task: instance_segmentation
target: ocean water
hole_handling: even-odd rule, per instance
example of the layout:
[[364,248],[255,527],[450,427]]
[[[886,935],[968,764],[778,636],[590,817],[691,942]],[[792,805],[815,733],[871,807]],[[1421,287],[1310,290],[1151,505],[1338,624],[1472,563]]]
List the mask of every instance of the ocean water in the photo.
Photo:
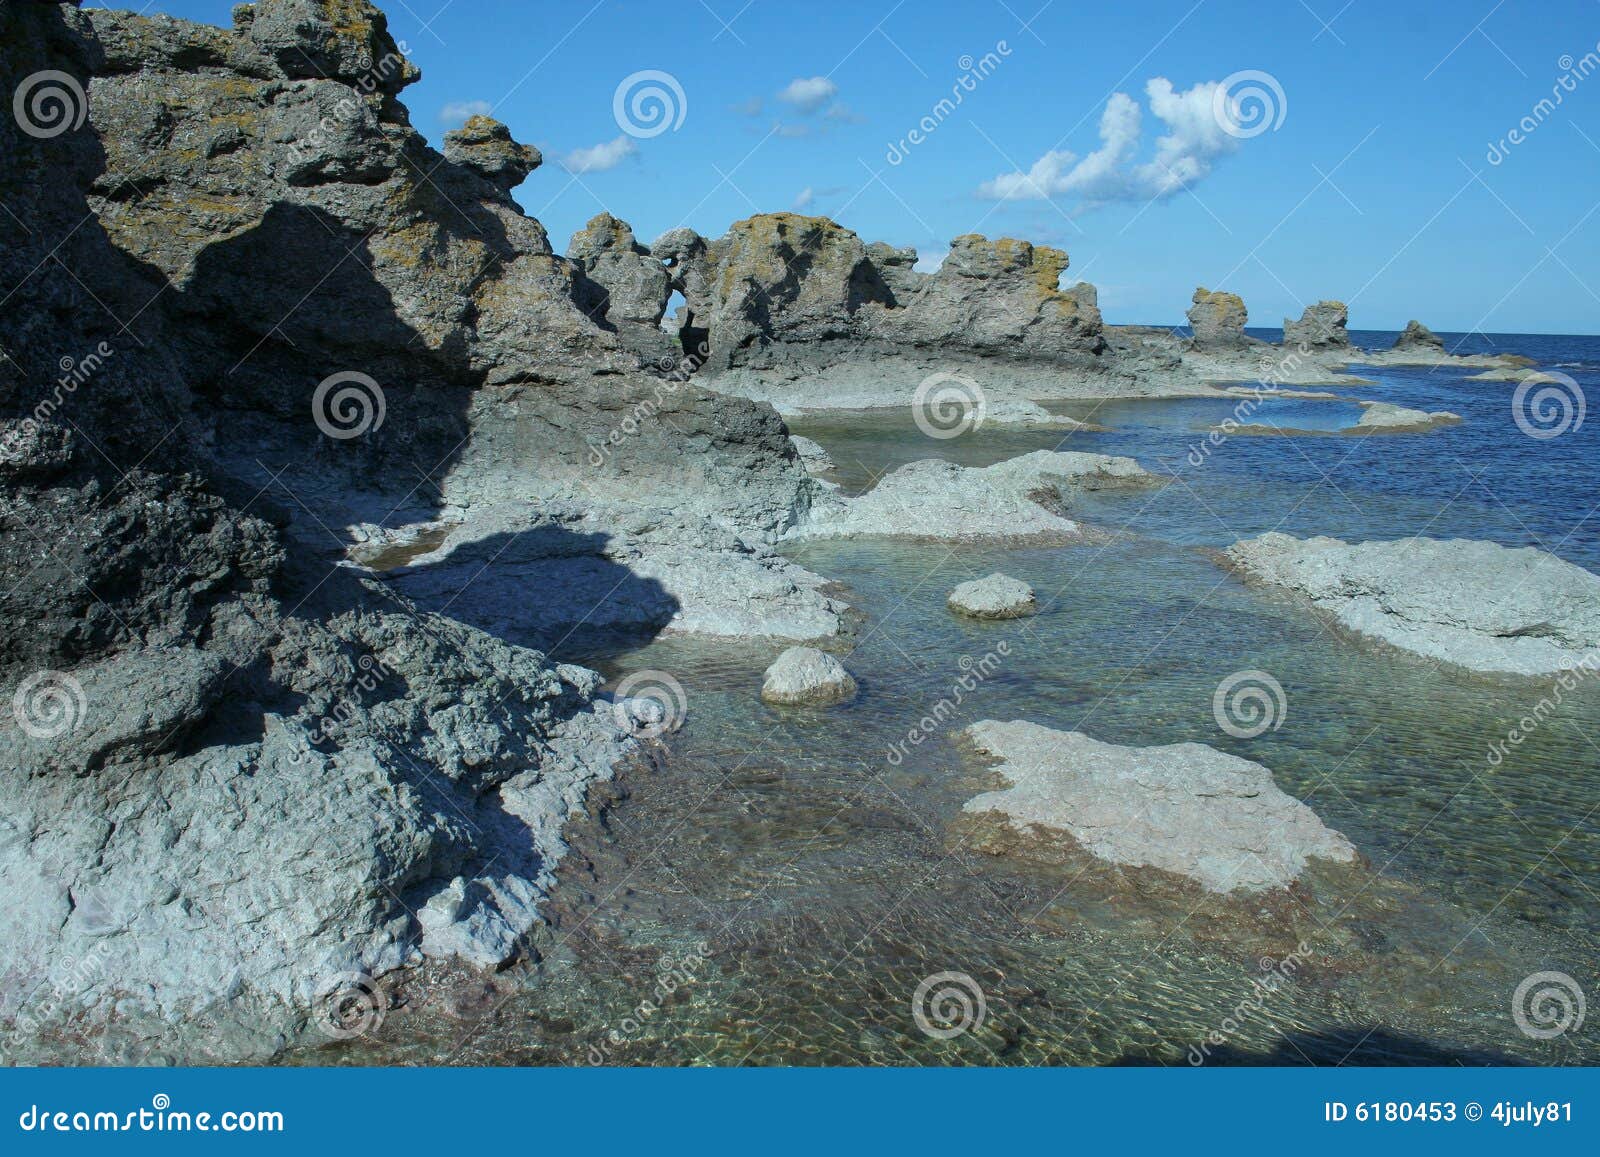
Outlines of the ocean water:
[[[1462,414],[1464,424],[1420,436],[1233,437],[1200,452],[1233,401],[1074,402],[1069,411],[1111,428],[1104,434],[982,429],[953,440],[926,439],[900,414],[797,426],[832,451],[845,486],[859,490],[904,461],[936,456],[978,465],[1046,447],[1130,455],[1179,479],[1160,491],[1086,497],[1074,516],[1118,533],[1096,545],[1022,549],[856,541],[804,545],[793,557],[841,583],[861,618],[846,662],[862,686],[855,704],[821,711],[774,709],[758,702],[762,671],[779,647],[662,638],[620,653],[564,655],[620,676],[668,671],[684,685],[689,714],[658,769],[629,777],[625,796],[577,834],[539,963],[500,976],[472,1012],[452,1021],[394,1014],[376,1040],[347,1046],[345,1060],[535,1064],[1098,1064],[1600,1062],[1597,1024],[1540,1036],[1557,1006],[1528,1009],[1554,972],[1600,999],[1600,686],[1582,685],[1500,759],[1489,754],[1548,688],[1480,679],[1340,636],[1293,604],[1238,583],[1208,551],[1271,529],[1369,540],[1422,534],[1534,545],[1600,572],[1600,416],[1553,439],[1528,436],[1513,419],[1513,383],[1468,381],[1460,370],[1357,370],[1377,384],[1340,393]],[[1053,861],[1000,853],[991,832],[962,821],[961,804],[994,782],[956,733],[978,719],[1025,719],[1127,745],[1199,741],[1261,762],[1363,854],[1355,867],[1319,866],[1290,894],[1218,901],[1068,855]],[[1035,619],[991,625],[955,619],[943,606],[952,585],[997,569],[1034,584],[1043,610]],[[1218,683],[1244,670],[1268,671],[1284,690],[1276,728],[1246,740],[1224,733],[1211,710]],[[1486,347],[1531,355],[1600,398],[1600,338],[1505,336]],[[1255,419],[1335,431],[1355,418],[1354,403],[1280,400]],[[1393,335],[1354,335],[1383,347]]]

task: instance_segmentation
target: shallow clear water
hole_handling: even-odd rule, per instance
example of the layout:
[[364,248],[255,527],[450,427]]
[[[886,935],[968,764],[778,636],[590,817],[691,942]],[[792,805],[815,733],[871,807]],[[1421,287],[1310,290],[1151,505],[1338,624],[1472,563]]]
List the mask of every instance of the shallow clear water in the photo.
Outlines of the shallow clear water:
[[[793,553],[806,567],[839,580],[863,619],[846,660],[863,691],[853,705],[821,711],[771,709],[757,700],[762,671],[778,647],[663,639],[622,655],[570,655],[618,675],[647,668],[672,672],[688,688],[689,718],[660,769],[630,777],[628,797],[578,837],[540,965],[500,977],[476,1010],[447,1025],[398,1015],[349,1059],[527,1063],[1251,1063],[1600,1061],[1596,1026],[1538,1041],[1517,1028],[1512,991],[1531,973],[1555,970],[1600,993],[1600,687],[1584,686],[1496,766],[1487,752],[1544,693],[1536,684],[1481,681],[1335,635],[1294,605],[1239,585],[1204,550],[1269,530],[1383,539],[1421,533],[1533,544],[1600,571],[1594,427],[1544,442],[1523,435],[1510,418],[1511,385],[1421,370],[1359,371],[1383,383],[1351,394],[1462,413],[1464,425],[1416,437],[1233,437],[1196,460],[1190,453],[1234,404],[1205,400],[1072,406],[1112,432],[1074,435],[984,429],[952,441],[927,440],[897,416],[800,427],[830,450],[852,490],[906,461],[938,455],[975,465],[1054,446],[1131,455],[1180,479],[1159,492],[1085,497],[1075,516],[1123,534],[1096,546],[1011,549],[859,542],[815,543]],[[992,782],[952,737],[978,718],[1025,719],[1129,745],[1198,740],[1261,762],[1364,854],[1357,867],[1318,867],[1294,893],[1271,900],[1216,902],[1075,859],[1053,864],[988,853],[985,832],[958,822],[962,803]],[[1222,733],[1211,712],[1220,679],[1248,667],[1272,672],[1288,697],[1280,728],[1246,741]],[[952,585],[996,569],[1034,584],[1043,612],[1029,621],[986,625],[954,618],[942,606]],[[911,1004],[920,981],[939,972],[964,973],[983,994],[983,1024],[946,1041],[920,1031]],[[886,758],[974,662],[1004,643],[1009,651],[971,694],[898,763]],[[1582,384],[1600,390],[1600,340],[1528,338],[1506,345],[1567,369]],[[676,978],[669,998],[652,994],[663,969]]]

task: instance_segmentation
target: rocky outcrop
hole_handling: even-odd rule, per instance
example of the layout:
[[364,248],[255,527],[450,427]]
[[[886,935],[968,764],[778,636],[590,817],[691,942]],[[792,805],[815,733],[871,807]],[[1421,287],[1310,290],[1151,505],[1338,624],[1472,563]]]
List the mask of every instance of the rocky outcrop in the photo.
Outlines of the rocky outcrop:
[[1285,318],[1283,342],[1285,347],[1302,347],[1312,350],[1343,350],[1351,347],[1347,331],[1348,310],[1344,302],[1323,300],[1305,308],[1299,321]]
[[958,584],[947,597],[947,606],[956,613],[971,618],[989,620],[1003,620],[1030,616],[1038,612],[1033,588],[1025,582],[996,572],[984,578]]
[[1444,348],[1443,340],[1429,328],[1415,319],[1409,321],[1392,348],[1397,351],[1433,350],[1442,352]]
[[1100,742],[1079,731],[1062,732],[1024,721],[982,721],[963,733],[979,752],[995,757],[1007,787],[977,796],[963,807],[969,815],[996,813],[1026,842],[1043,845],[1062,840],[1099,860],[1122,867],[1155,869],[1191,880],[1213,893],[1256,892],[1289,887],[1315,858],[1347,863],[1357,856],[1346,837],[1326,827],[1310,808],[1279,789],[1267,767],[1195,742],[1139,748]]
[[1355,426],[1348,433],[1423,433],[1446,426],[1460,424],[1461,415],[1448,411],[1427,411],[1403,407],[1388,402],[1362,402],[1363,412]]
[[973,356],[1050,361],[1088,356],[1103,348],[1102,325],[1093,286],[1058,287],[1068,259],[1063,251],[1008,238],[958,237],[937,273],[915,272],[916,252],[879,243],[866,246],[856,234],[826,218],[780,213],[759,215],[734,223],[724,237],[708,242],[681,228],[660,238],[651,249],[656,258],[669,262],[694,324],[707,329],[711,371],[746,365],[761,366],[799,360],[825,364],[863,350],[930,349],[959,351]]
[[[688,567],[703,542],[748,567],[736,595],[834,621],[819,582],[761,547],[805,515],[813,489],[771,408],[640,375],[616,325],[585,312],[593,282],[508,195],[538,160],[495,121],[472,121],[435,153],[411,127],[397,94],[418,74],[363,0],[266,0],[236,9],[231,30],[101,9],[3,0],[0,4],[0,89],[14,93],[26,76],[65,72],[88,98],[57,132],[0,117],[0,279],[16,293],[1,315],[0,686],[16,709],[0,718],[0,881],[17,900],[0,917],[9,963],[0,978],[0,1014],[10,1026],[91,1037],[113,1020],[151,1040],[189,1032],[173,1049],[184,1058],[237,1058],[280,1049],[340,978],[430,960],[496,964],[522,951],[565,847],[561,831],[594,784],[643,751],[601,700],[594,673],[550,662],[465,599],[406,592],[338,564],[357,527],[482,521],[477,572],[489,583],[518,525],[499,515],[544,500],[578,504],[545,551],[604,562],[606,576],[649,585],[628,566]],[[57,971],[67,959],[97,962],[63,1001]],[[630,541],[661,547],[657,562],[636,560]]]
[[1199,287],[1194,293],[1191,306],[1186,315],[1193,333],[1193,345],[1200,350],[1227,350],[1245,347],[1251,340],[1243,333],[1248,317],[1243,299],[1236,294]]
[[1078,541],[1093,533],[1065,515],[1075,494],[1086,490],[1137,489],[1160,485],[1162,480],[1129,458],[1086,453],[1039,451],[983,468],[967,468],[942,460],[915,461],[884,477],[871,491],[856,497],[831,496],[818,500],[805,520],[789,532],[788,538],[892,537],[928,540],[1034,539]]
[[791,647],[784,651],[765,673],[761,696],[764,701],[778,705],[819,707],[845,703],[855,698],[858,690],[855,680],[837,659],[827,653],[808,647]]
[[621,340],[647,358],[658,361],[670,355],[674,345],[660,329],[671,292],[671,278],[665,265],[635,239],[631,227],[606,212],[591,218],[584,229],[573,235],[566,254],[601,291],[589,305],[590,314],[615,328]]
[[1292,590],[1347,629],[1421,656],[1478,672],[1529,676],[1550,674],[1582,664],[1593,667],[1600,642],[1600,577],[1535,548],[1510,548],[1483,541],[1417,538],[1386,542],[1349,543],[1326,536],[1301,540],[1278,532],[1236,543],[1226,552],[1229,563],[1248,579]]

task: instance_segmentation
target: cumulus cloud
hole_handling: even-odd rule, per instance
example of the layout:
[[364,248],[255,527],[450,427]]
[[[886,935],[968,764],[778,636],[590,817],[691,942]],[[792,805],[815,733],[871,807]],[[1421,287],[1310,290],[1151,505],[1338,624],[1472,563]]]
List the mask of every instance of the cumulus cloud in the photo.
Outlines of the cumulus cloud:
[[999,200],[1034,200],[1073,196],[1086,209],[1113,202],[1164,199],[1198,183],[1210,174],[1219,160],[1239,148],[1239,138],[1228,132],[1214,110],[1221,82],[1203,82],[1180,92],[1165,78],[1156,77],[1145,86],[1150,111],[1166,130],[1156,141],[1153,157],[1139,163],[1143,109],[1130,95],[1116,92],[1109,100],[1100,120],[1100,147],[1081,158],[1072,152],[1052,150],[1038,159],[1028,171],[1001,174],[979,186],[979,196]]
[[558,158],[559,164],[568,171],[577,174],[585,174],[613,169],[637,152],[637,146],[630,137],[623,135],[611,141],[584,148],[576,149]]
[[449,127],[458,127],[475,115],[491,115],[493,107],[489,102],[482,100],[449,102],[442,107],[439,114],[439,121]]
[[832,80],[826,77],[819,76],[808,78],[796,78],[777,94],[779,100],[791,105],[803,113],[814,113],[830,102],[837,95],[838,87]]

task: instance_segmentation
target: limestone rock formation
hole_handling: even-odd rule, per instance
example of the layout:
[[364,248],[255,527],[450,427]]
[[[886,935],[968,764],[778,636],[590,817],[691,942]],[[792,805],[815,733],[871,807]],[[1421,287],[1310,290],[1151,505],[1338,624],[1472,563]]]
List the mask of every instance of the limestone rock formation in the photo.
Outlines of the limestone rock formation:
[[1414,319],[1409,321],[1404,329],[1394,343],[1393,349],[1399,351],[1427,350],[1444,351],[1444,341],[1428,327]]
[[1342,350],[1351,347],[1347,331],[1348,309],[1342,301],[1323,300],[1305,308],[1299,321],[1285,318],[1283,342],[1285,347],[1305,347],[1312,350]]
[[660,327],[671,292],[671,278],[664,264],[636,241],[631,226],[606,212],[593,217],[571,240],[566,253],[603,292],[591,305],[591,316],[602,319],[616,329],[622,341],[657,362],[670,355],[673,346]]
[[1593,665],[1595,648],[1600,645],[1600,577],[1536,548],[1509,548],[1485,541],[1418,538],[1384,542],[1349,543],[1326,536],[1300,540],[1279,532],[1235,543],[1226,553],[1231,565],[1249,579],[1293,590],[1347,629],[1421,656],[1478,672],[1529,676],[1550,674],[1582,664]]
[[1231,349],[1245,346],[1249,340],[1243,332],[1248,316],[1244,302],[1237,294],[1200,288],[1196,288],[1187,317],[1193,332],[1193,343],[1196,348],[1206,350]]
[[1075,493],[1088,490],[1146,488],[1162,482],[1130,458],[1075,452],[1039,451],[982,468],[966,468],[944,460],[924,460],[908,464],[883,478],[871,491],[856,497],[833,496],[817,501],[807,518],[789,532],[789,538],[892,537],[927,540],[1040,539],[1066,541],[1079,540],[1091,533],[1065,514]]
[[958,584],[947,597],[947,605],[952,611],[970,618],[990,620],[1004,620],[1030,616],[1038,612],[1033,588],[1025,582],[1000,573],[995,573],[983,578]]
[[796,646],[786,649],[765,673],[761,696],[765,702],[794,706],[828,706],[847,702],[855,698],[858,689],[855,680],[835,657],[813,648]]
[[1349,433],[1420,433],[1461,423],[1461,415],[1448,411],[1427,411],[1399,406],[1391,402],[1362,402],[1363,411],[1359,420]]
[[83,123],[45,134],[0,117],[0,280],[16,291],[0,318],[0,693],[17,709],[0,716],[0,883],[17,901],[0,914],[0,1019],[30,1025],[65,959],[99,962],[50,1013],[84,1040],[109,1025],[193,1059],[270,1055],[303,1028],[329,982],[431,959],[497,964],[523,950],[589,787],[643,752],[598,698],[598,675],[549,661],[461,599],[419,598],[339,564],[358,526],[480,522],[484,579],[519,525],[502,514],[540,501],[576,503],[545,552],[598,560],[641,586],[631,542],[660,547],[657,565],[696,574],[661,586],[710,593],[720,551],[747,567],[731,598],[757,592],[800,628],[837,622],[818,580],[762,548],[806,515],[813,490],[772,408],[643,375],[612,324],[586,313],[590,276],[557,254],[508,191],[538,160],[493,121],[472,121],[435,153],[412,128],[397,94],[419,75],[365,0],[265,0],[235,9],[232,29],[72,5],[0,0],[0,90],[41,72],[65,72],[88,94]]
[[1326,827],[1311,809],[1278,788],[1268,767],[1195,742],[1140,748],[1100,742],[1083,733],[1058,731],[1025,721],[981,721],[964,733],[979,751],[996,757],[1008,787],[975,797],[964,806],[967,814],[997,813],[1024,838],[1066,837],[1092,856],[1118,866],[1159,869],[1195,881],[1211,893],[1258,892],[1291,886],[1314,857],[1343,863],[1355,860],[1356,852],[1343,835]]
[[536,148],[515,142],[507,126],[486,116],[476,115],[467,120],[463,126],[445,135],[445,158],[451,162],[474,170],[508,192],[519,184],[542,164],[542,156]]

